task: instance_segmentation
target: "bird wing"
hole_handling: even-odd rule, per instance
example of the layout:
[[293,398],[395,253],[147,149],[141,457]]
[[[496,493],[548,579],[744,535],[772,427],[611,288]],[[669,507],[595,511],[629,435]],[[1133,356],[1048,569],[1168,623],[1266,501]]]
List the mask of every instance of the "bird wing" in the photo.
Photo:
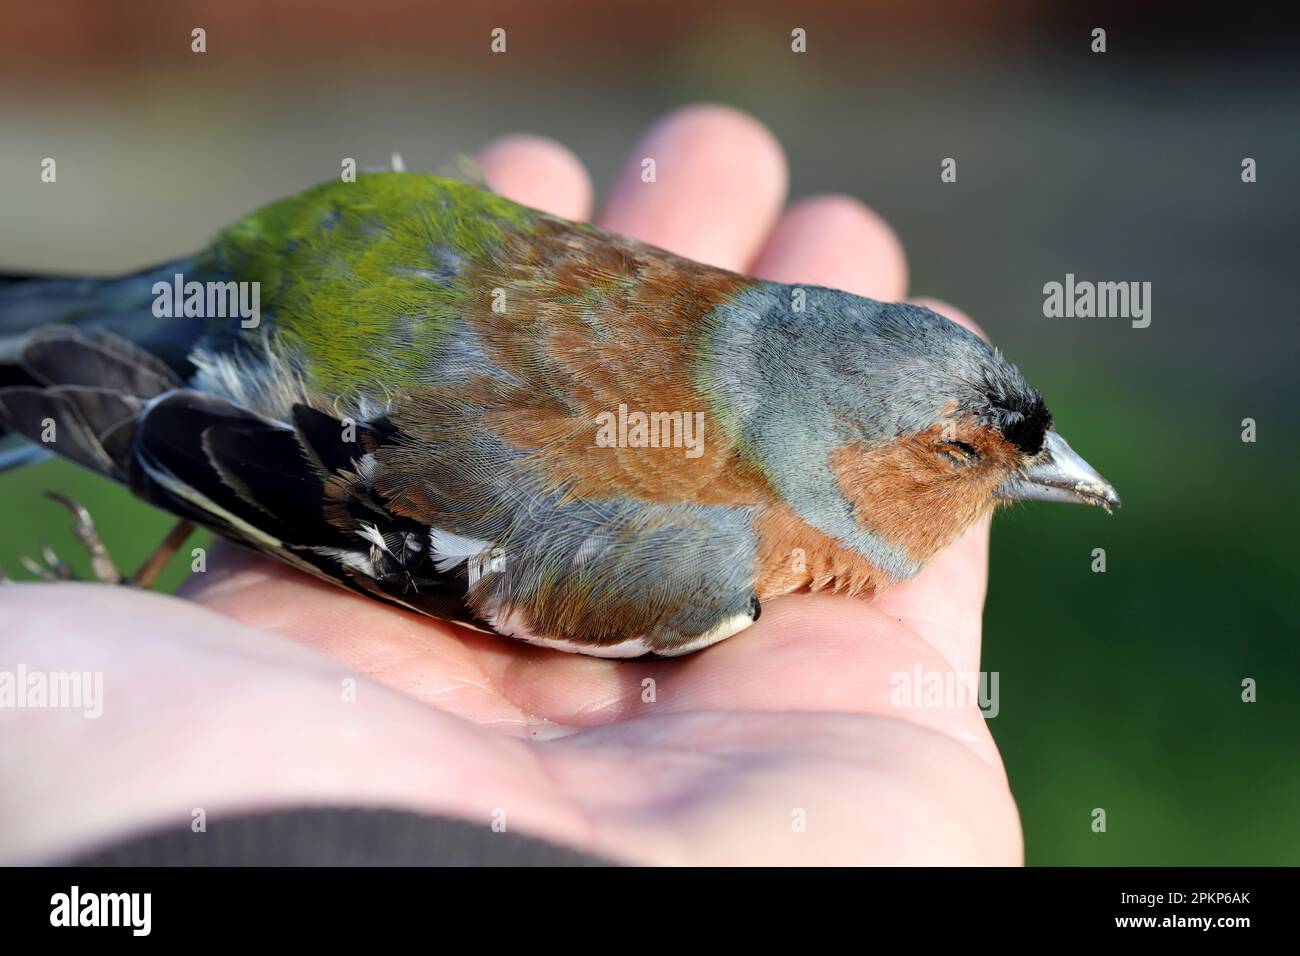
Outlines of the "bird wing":
[[19,355],[24,367],[46,385],[0,388],[0,425],[48,446],[58,454],[130,486],[142,499],[253,549],[361,593],[429,615],[487,629],[464,601],[469,584],[467,566],[441,566],[428,543],[428,526],[392,512],[372,493],[363,464],[387,437],[366,423],[350,426],[308,405],[296,405],[288,422],[273,421],[222,398],[190,389],[146,352],[105,332],[86,335],[74,329],[45,329]]
[[[424,174],[381,173],[325,184],[264,208],[223,233],[197,263],[204,275],[259,282],[265,320],[253,331],[231,322],[213,330],[198,355],[250,352],[264,342],[327,406],[391,407],[393,420],[417,445],[443,446],[468,428],[488,431],[538,464],[553,484],[581,497],[629,496],[648,502],[752,503],[765,484],[711,404],[699,361],[711,342],[707,318],[717,306],[753,281],[590,226],[560,220],[465,183]],[[416,477],[425,467],[414,453],[392,464]],[[282,418],[288,409],[265,407],[261,412]]]

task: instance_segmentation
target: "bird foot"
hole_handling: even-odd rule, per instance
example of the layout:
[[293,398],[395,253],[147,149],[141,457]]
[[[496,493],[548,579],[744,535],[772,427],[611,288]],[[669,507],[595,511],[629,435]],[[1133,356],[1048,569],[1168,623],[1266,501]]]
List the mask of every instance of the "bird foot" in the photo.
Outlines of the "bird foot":
[[[109,553],[87,509],[68,496],[55,492],[46,492],[45,496],[65,507],[76,518],[71,532],[88,551],[93,578],[101,583],[148,588],[195,527],[188,521],[179,521],[159,546],[130,578],[124,578]],[[22,555],[20,562],[26,570],[42,581],[75,581],[81,579],[67,563],[62,560],[48,544],[42,544],[40,561]],[[11,583],[1,567],[0,583]]]

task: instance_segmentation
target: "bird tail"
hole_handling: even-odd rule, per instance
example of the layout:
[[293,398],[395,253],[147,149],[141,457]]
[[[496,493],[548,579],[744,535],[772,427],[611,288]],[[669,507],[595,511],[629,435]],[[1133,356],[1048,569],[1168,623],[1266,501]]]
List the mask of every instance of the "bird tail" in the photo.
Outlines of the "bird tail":
[[[188,260],[181,260],[121,277],[77,277],[0,273],[0,389],[22,389],[26,395],[45,386],[70,384],[59,367],[57,377],[50,377],[48,349],[52,346],[69,349],[68,361],[74,363],[102,354],[102,344],[88,353],[83,341],[104,342],[110,337],[134,344],[136,353],[184,378],[190,372],[186,358],[198,333],[194,323],[155,318],[152,307],[154,285],[188,269]],[[0,421],[0,472],[49,458],[48,450],[40,444],[29,444],[11,422]],[[72,384],[92,386],[93,369],[82,367]],[[30,355],[40,354],[42,365],[35,367],[29,359]]]
[[[120,482],[128,482],[130,442],[136,419],[150,399],[183,385],[176,373],[156,356],[111,333],[102,330],[84,333],[70,326],[49,325],[24,335],[14,366],[32,382],[0,386],[0,427],[10,431],[6,438],[26,438],[38,452],[54,453]],[[17,448],[0,458],[0,468],[29,463],[39,457],[21,457]]]

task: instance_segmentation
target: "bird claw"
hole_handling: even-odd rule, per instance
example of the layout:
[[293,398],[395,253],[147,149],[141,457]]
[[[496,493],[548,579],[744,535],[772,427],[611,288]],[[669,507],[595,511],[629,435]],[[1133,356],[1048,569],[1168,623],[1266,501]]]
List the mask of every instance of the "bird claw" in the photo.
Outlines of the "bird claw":
[[71,531],[89,553],[92,573],[97,580],[103,583],[120,584],[123,579],[101,538],[88,510],[71,498],[58,492],[45,492],[46,497],[57,502],[69,511],[77,519]]
[[77,576],[70,566],[60,559],[49,544],[42,544],[40,562],[26,555],[20,557],[20,562],[27,571],[42,581],[77,580]]
[[75,573],[70,566],[60,559],[49,544],[43,544],[42,549],[42,558],[47,568],[60,580],[75,580]]
[[46,581],[54,581],[59,579],[54,573],[32,558],[26,555],[22,555],[19,559],[20,564],[31,574],[41,580]]
[[[71,532],[88,551],[94,579],[102,583],[129,586],[148,589],[194,529],[194,525],[186,520],[179,520],[161,543],[129,579],[123,576],[109,554],[87,509],[68,496],[55,492],[45,492],[45,496],[57,502],[70,512],[76,520]],[[43,582],[82,580],[69,565],[61,559],[48,544],[42,544],[40,561],[22,555],[19,562],[33,575]],[[14,583],[0,566],[0,585]]]
[[[55,492],[46,492],[45,496],[65,507],[77,519],[71,531],[89,553],[92,573],[95,579],[103,583],[120,584],[123,579],[107,550],[88,511],[78,503],[65,495]],[[37,579],[48,582],[61,581],[76,581],[81,579],[68,564],[60,558],[48,543],[41,546],[41,561],[25,555],[19,559],[23,567]],[[0,583],[12,583],[4,572],[0,568]]]

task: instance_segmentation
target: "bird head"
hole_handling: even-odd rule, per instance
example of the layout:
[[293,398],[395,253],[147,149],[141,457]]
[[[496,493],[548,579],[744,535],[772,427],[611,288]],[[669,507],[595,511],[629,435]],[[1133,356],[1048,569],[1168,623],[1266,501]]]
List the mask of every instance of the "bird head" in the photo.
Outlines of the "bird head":
[[1094,504],[1108,511],[1120,501],[1113,487],[1071,448],[1058,433],[1041,395],[1003,355],[975,334],[928,309],[915,305],[882,303],[829,289],[803,288],[802,309],[791,309],[793,287],[765,283],[741,293],[713,329],[710,378],[738,441],[800,518],[868,559],[894,578],[910,578],[927,560],[1003,501],[1042,500]]

